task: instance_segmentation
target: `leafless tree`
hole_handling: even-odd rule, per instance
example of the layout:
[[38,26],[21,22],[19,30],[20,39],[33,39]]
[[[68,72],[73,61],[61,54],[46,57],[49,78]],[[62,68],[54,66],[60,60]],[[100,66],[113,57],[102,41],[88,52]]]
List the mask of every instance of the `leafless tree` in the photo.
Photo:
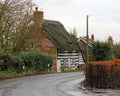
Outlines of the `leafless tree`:
[[19,50],[21,45],[25,43],[25,37],[28,31],[29,26],[32,20],[32,9],[34,5],[31,0],[3,0],[1,1],[0,2],[0,51],[5,52],[17,51]]

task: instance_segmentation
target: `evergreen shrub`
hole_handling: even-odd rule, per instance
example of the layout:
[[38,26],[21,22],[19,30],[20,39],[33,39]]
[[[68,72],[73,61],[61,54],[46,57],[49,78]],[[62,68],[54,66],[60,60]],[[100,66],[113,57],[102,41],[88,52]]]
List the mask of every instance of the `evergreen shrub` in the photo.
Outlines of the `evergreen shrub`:
[[103,61],[107,60],[111,60],[112,57],[111,52],[111,48],[109,44],[105,42],[101,42],[97,41],[93,43],[92,46],[93,60],[98,61],[102,61],[103,59]]
[[[24,52],[20,53],[12,55],[8,54],[4,54],[0,56],[0,61],[2,61],[2,64],[0,64],[0,70],[3,71],[10,69],[11,69],[19,73],[20,72],[30,70],[30,69],[33,70],[38,71],[36,72],[42,71],[46,71],[48,69],[48,65],[49,63],[49,68],[50,70],[52,66],[53,58],[50,56],[44,55],[39,53],[33,52]],[[23,69],[23,65],[25,66],[25,70]]]

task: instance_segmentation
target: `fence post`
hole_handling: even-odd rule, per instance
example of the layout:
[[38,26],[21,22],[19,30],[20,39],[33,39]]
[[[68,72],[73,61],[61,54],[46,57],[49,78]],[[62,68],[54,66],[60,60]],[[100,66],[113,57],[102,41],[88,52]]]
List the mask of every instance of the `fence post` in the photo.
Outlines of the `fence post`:
[[22,67],[23,71],[23,75],[25,75],[25,64],[23,62]]

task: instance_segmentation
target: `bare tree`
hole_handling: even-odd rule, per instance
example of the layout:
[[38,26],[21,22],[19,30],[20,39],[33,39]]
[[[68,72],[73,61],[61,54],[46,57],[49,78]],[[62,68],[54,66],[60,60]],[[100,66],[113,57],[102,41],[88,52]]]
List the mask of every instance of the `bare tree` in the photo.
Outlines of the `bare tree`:
[[31,0],[3,0],[1,1],[0,2],[0,50],[4,52],[17,51],[19,50],[21,45],[25,43],[25,37],[28,31],[29,26],[32,20],[32,9],[34,5]]

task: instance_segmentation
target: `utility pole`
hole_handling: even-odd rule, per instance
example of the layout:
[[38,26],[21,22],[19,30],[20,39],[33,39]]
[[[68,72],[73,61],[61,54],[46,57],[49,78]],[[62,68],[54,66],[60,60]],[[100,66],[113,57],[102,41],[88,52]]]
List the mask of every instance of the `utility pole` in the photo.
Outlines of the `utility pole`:
[[86,61],[88,65],[89,59],[89,41],[88,28],[88,18],[89,16],[87,14],[86,19],[86,38],[87,42],[86,53]]
[[89,85],[90,77],[89,68],[88,64],[89,60],[89,41],[88,28],[88,18],[89,16],[87,14],[86,19],[86,38],[87,42],[86,51],[86,68],[85,77],[86,81],[85,79],[87,85]]

